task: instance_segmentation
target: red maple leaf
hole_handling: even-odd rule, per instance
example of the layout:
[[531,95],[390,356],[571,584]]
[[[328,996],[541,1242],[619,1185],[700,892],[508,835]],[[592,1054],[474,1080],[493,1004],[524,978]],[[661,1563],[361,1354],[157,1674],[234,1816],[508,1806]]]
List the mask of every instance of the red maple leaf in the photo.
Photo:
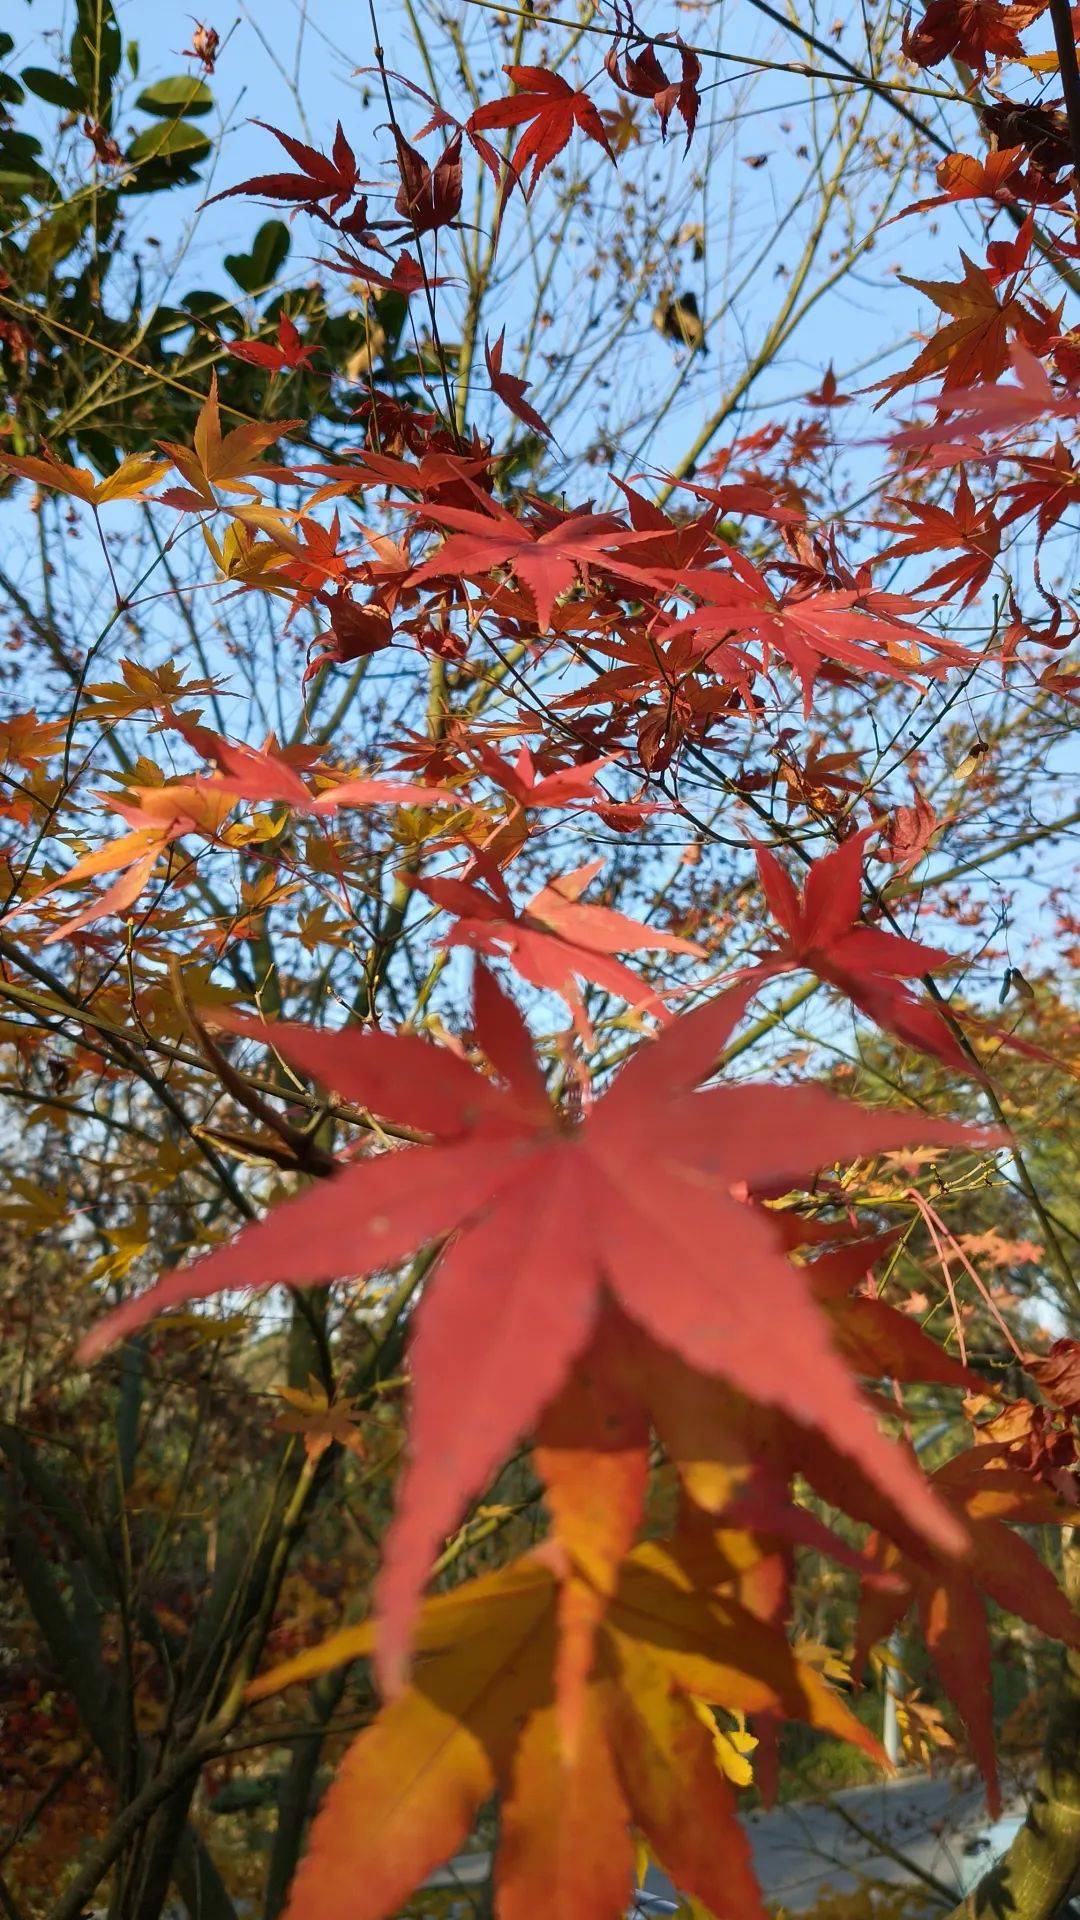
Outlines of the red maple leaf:
[[293,369],[305,365],[319,349],[317,345],[304,344],[298,331],[288,316],[283,313],[279,316],[277,342],[257,341],[232,342],[227,349],[232,357],[277,373],[286,368]]
[[460,211],[463,192],[460,132],[454,134],[433,166],[429,166],[417,149],[411,146],[395,127],[395,139],[401,184],[394,203],[397,212],[415,234],[433,232],[452,223]]
[[917,1547],[914,1553],[878,1540],[875,1555],[881,1571],[901,1577],[899,1592],[878,1586],[863,1593],[857,1651],[864,1656],[875,1642],[887,1640],[913,1603],[917,1605],[929,1653],[969,1732],[973,1753],[987,1782],[987,1798],[995,1817],[1000,1809],[993,1720],[990,1640],[981,1589],[1004,1609],[1072,1647],[1080,1646],[1080,1620],[1053,1575],[1030,1545],[1008,1525],[1074,1525],[1077,1513],[1051,1489],[1033,1482],[1029,1474],[1008,1463],[1003,1446],[984,1443],[961,1451],[930,1477],[931,1483],[967,1527],[971,1543],[965,1565],[944,1565]]
[[[601,116],[587,93],[576,91],[558,74],[543,67],[509,66],[503,68],[518,91],[509,97],[479,106],[465,124],[469,134],[525,125],[509,164],[514,178],[521,182],[526,198],[530,196],[540,176],[566,146],[575,127],[602,147],[614,163],[615,158]],[[527,183],[522,177],[530,164],[533,169]]]
[[332,595],[317,595],[318,602],[326,608],[330,623],[330,633],[319,637],[326,643],[311,652],[302,680],[303,686],[329,662],[337,664],[367,656],[390,645],[392,638],[392,625],[386,609],[374,601],[359,604],[349,595],[340,591]]
[[801,894],[776,856],[766,848],[757,849],[758,868],[769,909],[786,937],[762,957],[762,971],[771,974],[805,967],[837,987],[878,1025],[962,1072],[970,1074],[974,1064],[935,1007],[914,995],[905,982],[947,965],[952,956],[884,929],[861,924],[863,850],[874,827],[851,836],[838,848],[810,864]]
[[980,76],[985,74],[989,62],[1023,57],[1024,48],[1018,36],[1044,9],[1045,0],[1035,0],[1035,4],[1002,4],[1002,0],[931,0],[917,26],[905,25],[902,43],[905,54],[922,68],[934,67],[950,56],[966,63]]
[[[807,1262],[804,1271],[815,1298],[829,1316],[838,1349],[854,1370],[869,1379],[901,1382],[931,1382],[954,1386],[969,1393],[986,1391],[983,1380],[965,1363],[960,1361],[905,1313],[878,1296],[870,1272],[874,1264],[896,1248],[899,1236],[893,1232],[870,1238],[853,1238]],[[806,1222],[791,1214],[782,1230],[794,1253],[807,1252]],[[839,1230],[830,1225],[823,1230],[834,1234]]]
[[1080,413],[1080,398],[1055,390],[1042,363],[1021,339],[1012,342],[1011,363],[1017,383],[1006,385],[997,380],[944,391],[938,403],[939,420],[929,426],[905,429],[892,437],[892,444],[903,449],[937,448],[950,443],[962,458],[972,451],[976,457],[985,457],[984,450],[971,436],[987,432],[1000,432],[1022,427],[1047,418],[1075,419]]
[[624,622],[624,638],[592,642],[593,650],[620,663],[559,700],[557,704],[573,709],[608,701],[618,709],[633,707],[637,714],[637,749],[642,765],[650,771],[662,771],[671,761],[684,738],[705,732],[718,715],[731,711],[737,697],[752,702],[751,678],[755,665],[745,652],[729,643],[715,643],[705,654],[683,635],[663,640],[645,630],[643,623]]
[[692,612],[667,624],[666,635],[693,635],[695,649],[715,672],[737,679],[753,666],[743,642],[758,642],[761,668],[768,672],[773,654],[785,660],[800,677],[808,712],[815,684],[825,661],[857,672],[878,674],[910,683],[916,676],[942,677],[949,664],[961,664],[969,657],[955,644],[908,625],[897,616],[920,610],[914,598],[860,586],[812,592],[798,591],[782,597],[773,591],[762,573],[742,554],[732,553],[725,569],[685,572],[678,583],[700,601]]
[[1024,1362],[1026,1370],[1036,1382],[1044,1396],[1072,1418],[1080,1417],[1080,1342],[1069,1338],[1055,1340],[1045,1356],[1026,1354]]
[[331,157],[259,119],[255,124],[272,133],[301,171],[294,173],[286,172],[256,176],[212,196],[204,205],[242,194],[262,195],[273,200],[293,201],[316,209],[323,201],[329,202],[325,211],[332,217],[355,194],[359,181],[356,157],[338,121]]
[[818,389],[807,393],[804,398],[809,405],[822,408],[832,408],[851,404],[850,398],[839,392],[837,379],[831,361]]
[[[317,751],[309,747],[279,748],[272,736],[261,749],[230,741],[210,729],[173,714],[171,723],[204,758],[212,761],[218,770],[214,775],[200,777],[191,785],[201,793],[266,804],[284,804],[295,810],[324,816],[344,807],[386,803],[407,806],[447,805],[453,797],[440,787],[376,778],[358,778],[340,781],[319,764]],[[297,769],[329,775],[329,782],[317,796],[310,790]]]
[[624,951],[660,951],[701,956],[703,950],[689,940],[639,922],[609,908],[584,903],[580,896],[604,864],[600,858],[549,881],[518,911],[497,866],[488,858],[473,861],[471,872],[479,871],[485,884],[445,875],[411,879],[410,884],[457,920],[454,929],[436,944],[469,947],[480,955],[507,957],[517,972],[536,987],[558,994],[570,1007],[577,1029],[588,1039],[591,1029],[575,975],[588,980],[663,1020],[669,1016],[664,1002],[640,976],[613,956]]
[[560,808],[581,805],[610,804],[608,797],[596,782],[596,775],[612,763],[607,758],[599,758],[546,773],[539,772],[528,744],[521,747],[512,764],[485,741],[476,740],[469,743],[469,750],[474,754],[482,772],[521,808]]
[[635,47],[627,45],[621,53],[616,40],[605,58],[605,68],[617,87],[633,96],[651,101],[660,118],[662,135],[665,139],[672,110],[678,110],[686,129],[686,148],[687,152],[696,126],[700,103],[698,85],[701,75],[701,64],[696,54],[676,36],[675,43],[680,55],[681,69],[679,82],[671,83],[658,58],[656,45],[665,46],[669,43],[647,40]]
[[503,370],[502,364],[505,329],[503,329],[493,347],[485,340],[485,358],[492,389],[514,415],[534,432],[544,437],[551,437],[551,430],[539,414],[523,397],[531,384]]
[[[576,1604],[562,1614],[557,1684],[560,1715],[573,1727],[602,1609],[643,1515],[652,1428],[684,1483],[683,1523],[710,1560],[716,1544],[714,1525],[752,1530],[759,1559],[740,1554],[739,1600],[778,1625],[787,1617],[794,1545],[809,1546],[860,1572],[867,1587],[893,1581],[792,1498],[792,1482],[804,1474],[823,1498],[879,1523],[882,1497],[850,1457],[840,1457],[826,1439],[779,1408],[754,1402],[722,1380],[691,1368],[677,1354],[657,1344],[612,1303],[601,1310],[593,1341],[570,1379],[540,1420],[535,1455],[557,1539],[593,1585],[593,1606]],[[903,1316],[875,1297],[851,1296],[851,1285],[897,1238],[889,1235],[842,1245],[803,1269],[812,1292],[829,1316],[834,1342],[845,1361],[858,1373],[907,1381],[929,1380],[982,1393],[984,1382]],[[797,1229],[821,1233],[788,1213],[772,1221],[789,1249],[798,1248]],[[915,1558],[931,1559],[918,1537],[900,1522],[897,1537]],[[719,1569],[702,1584],[728,1580]]]
[[552,526],[519,520],[497,501],[477,493],[477,508],[426,504],[417,510],[423,518],[452,531],[442,545],[413,571],[410,584],[416,585],[435,577],[482,578],[499,566],[509,566],[534,599],[538,625],[545,630],[550,624],[555,600],[575,586],[581,567],[596,562],[605,549],[633,537],[612,515],[597,515],[588,510],[558,518]]
[[947,319],[927,341],[909,367],[879,383],[889,396],[927,377],[940,374],[943,390],[964,388],[979,380],[992,381],[1009,366],[1009,338],[1030,324],[1030,315],[1012,290],[999,301],[992,277],[961,250],[964,273],[962,282],[928,282],[901,275],[901,280],[929,297]]
[[1022,478],[1007,485],[1002,491],[1009,504],[1002,517],[1002,526],[1008,526],[1032,512],[1036,514],[1036,529],[1040,544],[1069,510],[1074,509],[1080,496],[1080,474],[1074,456],[1058,436],[1052,451],[1036,457],[1019,458],[1015,464]]
[[[706,563],[727,548],[714,529],[722,512],[744,510],[731,496],[749,494],[754,490],[736,487],[718,489],[683,482],[684,488],[710,503],[709,511],[700,515],[674,518],[627,482],[615,476],[616,483],[626,500],[629,517],[635,537],[620,543],[620,552],[632,559],[636,569],[658,568],[675,572]],[[638,572],[628,584],[627,598],[637,598]],[[621,583],[616,569],[609,565],[606,569],[609,578],[618,590]],[[745,511],[755,510],[747,504]]]
[[[647,1407],[691,1498],[725,1525],[747,1525],[760,1535],[773,1534],[783,1553],[750,1569],[752,1587],[738,1596],[760,1616],[780,1620],[786,1615],[791,1544],[811,1544],[843,1563],[852,1564],[833,1537],[811,1539],[787,1491],[797,1475],[806,1478],[823,1499],[877,1531],[868,1546],[874,1573],[864,1575],[858,1653],[887,1638],[914,1601],[919,1605],[930,1649],[945,1685],[968,1724],[992,1802],[996,1795],[988,1637],[980,1587],[1005,1608],[1073,1647],[1080,1641],[1080,1622],[1045,1564],[1007,1525],[1070,1524],[1076,1508],[1017,1468],[1015,1448],[1000,1442],[968,1448],[929,1479],[969,1534],[972,1545],[963,1561],[945,1560],[884,1507],[878,1489],[853,1456],[844,1457],[780,1408],[756,1405],[724,1383],[695,1372],[672,1354],[650,1349],[629,1328],[612,1347],[616,1384],[627,1399]],[[858,1372],[977,1388],[978,1378],[884,1302],[848,1293],[859,1264],[883,1250],[881,1243],[855,1243],[805,1269],[816,1298],[826,1305],[841,1354]]]
[[[324,258],[320,263],[364,287],[401,293],[407,297],[423,289],[431,290],[454,283],[448,278],[425,270],[414,256],[405,248],[397,255],[390,273],[386,274],[373,266],[350,248],[335,247],[332,258]],[[377,407],[396,406],[389,396],[377,395],[374,403]],[[366,404],[370,408],[372,403],[370,396]]]
[[897,501],[889,503],[904,508],[916,522],[914,529],[895,522],[877,522],[882,530],[904,535],[880,557],[884,560],[905,558],[930,551],[961,549],[959,557],[938,568],[921,584],[919,592],[944,592],[950,597],[963,589],[962,606],[968,606],[988,580],[1001,548],[1002,526],[989,503],[977,504],[965,474],[961,473],[951,509],[917,501]]
[[904,874],[912,870],[923,858],[940,823],[934,807],[913,783],[913,806],[897,806],[886,817],[884,823],[884,840],[880,856],[895,863],[899,874]]
[[[431,1143],[345,1163],[333,1179],[293,1198],[219,1249],[109,1314],[82,1347],[86,1359],[169,1306],[228,1289],[312,1285],[389,1268],[435,1236],[457,1233],[416,1309],[412,1346],[411,1454],[380,1578],[383,1678],[399,1676],[419,1593],[432,1557],[464,1506],[535,1423],[593,1337],[601,1305],[610,1300],[651,1339],[767,1406],[781,1408],[859,1466],[906,1525],[948,1554],[962,1550],[963,1529],[935,1503],[913,1461],[881,1434],[835,1349],[818,1305],[768,1215],[740,1197],[750,1190],[772,1189],[836,1161],[916,1143],[984,1148],[1008,1139],[917,1113],[872,1113],[815,1087],[699,1086],[709,1078],[752,989],[735,989],[667,1025],[659,1039],[639,1046],[585,1121],[554,1112],[522,1016],[483,970],[477,970],[474,1033],[498,1081],[413,1035],[321,1030],[228,1017],[220,1024],[271,1043],[294,1069],[320,1079],[356,1105],[431,1135]],[[471,1383],[471,1417],[461,1419],[461,1369]]]

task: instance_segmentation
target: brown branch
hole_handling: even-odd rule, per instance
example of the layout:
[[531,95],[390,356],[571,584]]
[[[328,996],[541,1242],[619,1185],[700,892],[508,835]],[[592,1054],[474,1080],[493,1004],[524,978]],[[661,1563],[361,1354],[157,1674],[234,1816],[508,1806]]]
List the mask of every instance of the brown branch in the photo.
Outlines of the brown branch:
[[[109,1022],[108,1045],[116,1056],[151,1090],[182,1132],[191,1139],[233,1207],[246,1219],[253,1218],[254,1211],[226,1165],[207,1143],[199,1138],[181,1103],[136,1047]],[[66,1016],[101,1029],[101,1023],[94,1019],[65,984],[20,950],[8,936],[0,933],[0,957],[44,984],[64,1002],[69,1010]],[[62,1015],[65,1010],[61,1007],[55,1010]]]
[[1050,8],[1071,144],[1075,188],[1080,192],[1080,72],[1077,65],[1076,45],[1069,0],[1050,0]]
[[209,1727],[169,1762],[143,1787],[120,1813],[103,1839],[92,1851],[64,1893],[50,1911],[47,1920],[80,1920],[86,1903],[129,1842],[145,1825],[151,1817],[192,1774],[197,1774],[228,1728],[224,1715],[221,1724]]
[[[800,22],[787,17],[765,0],[750,0],[750,4],[759,12],[789,33],[795,32],[803,42],[831,59],[858,83],[889,105],[938,151],[949,156],[954,150],[952,143],[944,138],[920,115],[896,97],[890,85],[866,73],[837,49],[831,48]],[[1075,293],[1080,293],[1080,279],[1039,227],[1034,226],[1033,241],[1037,250],[1053,269],[1059,279]],[[1001,210],[1018,230],[1023,226],[1025,216],[1019,207],[1007,202]],[[1051,0],[1051,9],[1060,4],[1068,16],[1068,0]],[[979,100],[973,98],[971,104],[982,125]]]
[[[187,993],[178,959],[174,957],[169,964],[170,983],[179,1009],[191,1034],[224,1087],[241,1108],[274,1134],[288,1151],[289,1164],[325,1178],[336,1170],[336,1162],[309,1135],[294,1127],[273,1109],[257,1090],[238,1073],[207,1029]],[[199,1129],[205,1135],[209,1130]]]

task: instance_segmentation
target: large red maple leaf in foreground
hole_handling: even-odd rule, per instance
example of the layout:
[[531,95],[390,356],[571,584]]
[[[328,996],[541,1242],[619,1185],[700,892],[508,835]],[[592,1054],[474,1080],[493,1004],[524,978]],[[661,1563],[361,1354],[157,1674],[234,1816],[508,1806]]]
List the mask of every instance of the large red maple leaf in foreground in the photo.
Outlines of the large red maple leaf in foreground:
[[[380,1580],[381,1678],[399,1684],[419,1594],[433,1556],[471,1496],[483,1489],[515,1443],[534,1426],[591,1340],[602,1308],[610,1298],[650,1339],[755,1400],[785,1411],[858,1463],[903,1522],[947,1555],[962,1551],[965,1533],[904,1452],[881,1433],[832,1339],[806,1278],[787,1256],[783,1235],[747,1194],[789,1186],[827,1164],[912,1145],[995,1146],[1008,1137],[913,1113],[870,1111],[811,1086],[704,1086],[752,991],[744,984],[670,1023],[659,1039],[639,1045],[585,1121],[553,1110],[522,1015],[482,968],[476,975],[475,1035],[498,1080],[413,1035],[330,1031],[234,1018],[221,1023],[271,1043],[293,1068],[333,1086],[347,1101],[431,1135],[431,1143],[345,1163],[334,1179],[289,1200],[229,1245],[168,1276],[106,1317],[81,1350],[85,1359],[169,1306],[227,1289],[311,1285],[391,1267],[435,1236],[455,1233],[416,1310],[412,1341],[411,1452]],[[471,1382],[468,1416],[460,1401],[463,1369]]]

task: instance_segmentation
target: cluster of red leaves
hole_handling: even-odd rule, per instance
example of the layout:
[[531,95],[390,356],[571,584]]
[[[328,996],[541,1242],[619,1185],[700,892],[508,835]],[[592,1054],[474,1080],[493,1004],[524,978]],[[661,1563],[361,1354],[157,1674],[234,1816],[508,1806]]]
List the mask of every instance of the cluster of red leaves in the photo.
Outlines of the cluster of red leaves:
[[[676,35],[674,47],[679,53],[680,77],[673,83],[658,59],[657,42],[636,38],[631,20],[627,27],[623,41],[615,40],[605,58],[605,69],[618,87],[632,96],[650,101],[659,116],[662,133],[665,137],[672,111],[678,111],[686,130],[686,148],[688,152],[695,131],[700,104],[698,86],[701,76],[701,64],[695,52]],[[616,3],[616,18],[621,14]]]
[[1024,53],[1020,33],[1045,11],[1047,0],[1020,0],[1020,4],[1002,4],[1002,0],[931,0],[916,25],[906,24],[903,39],[903,51],[921,67],[935,67],[950,56],[963,61],[981,76],[1003,57],[1017,58]]

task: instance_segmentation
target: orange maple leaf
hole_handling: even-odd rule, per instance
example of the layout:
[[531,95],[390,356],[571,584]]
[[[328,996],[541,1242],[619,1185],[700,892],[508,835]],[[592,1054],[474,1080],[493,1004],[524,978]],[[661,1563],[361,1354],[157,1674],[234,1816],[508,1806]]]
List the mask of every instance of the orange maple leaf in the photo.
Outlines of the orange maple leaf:
[[287,1410],[278,1416],[274,1423],[277,1431],[301,1435],[307,1457],[314,1462],[335,1443],[362,1459],[366,1450],[357,1422],[355,1402],[341,1395],[331,1400],[315,1378],[309,1375],[307,1391],[282,1385],[276,1389],[279,1398],[286,1402]]
[[254,475],[258,480],[287,483],[294,477],[287,467],[261,465],[256,456],[302,422],[294,419],[271,422],[248,421],[222,436],[216,372],[212,375],[210,390],[195,427],[191,449],[165,440],[159,443],[187,482],[187,488],[171,489],[160,497],[168,504],[187,509],[216,509],[219,504],[215,491],[257,497],[259,491],[248,476]]
[[[783,1634],[715,1585],[736,1572],[716,1541],[648,1542],[626,1558],[604,1609],[574,1751],[568,1754],[560,1737],[555,1696],[558,1629],[568,1593],[587,1597],[588,1584],[551,1544],[425,1605],[416,1636],[421,1657],[415,1681],[355,1740],[326,1795],[293,1887],[286,1920],[377,1920],[398,1910],[414,1887],[461,1844],[479,1807],[498,1787],[503,1793],[496,1877],[499,1912],[513,1920],[544,1914],[622,1916],[634,1884],[631,1826],[641,1832],[683,1890],[704,1902],[717,1920],[765,1920],[750,1854],[703,1704],[801,1719],[880,1758],[878,1744],[811,1664],[800,1659]],[[255,1681],[248,1698],[257,1699],[373,1652],[373,1627],[370,1622],[343,1631]]]
[[1027,311],[1014,293],[1005,293],[1000,300],[987,272],[961,251],[965,277],[960,283],[924,281],[901,275],[900,280],[928,296],[948,319],[926,342],[911,366],[881,383],[889,396],[929,376],[941,375],[944,390],[995,381],[1010,365],[1009,338],[1022,330],[1028,319]]
[[174,841],[193,831],[215,834],[235,802],[232,796],[204,792],[196,785],[177,782],[158,787],[132,788],[130,800],[119,800],[110,795],[101,795],[128,821],[131,831],[80,857],[71,868],[39,890],[35,897],[14,910],[21,912],[60,887],[106,873],[118,873],[118,879],[79,912],[45,935],[45,945],[65,938],[100,919],[126,911],[142,893],[162,852]]

